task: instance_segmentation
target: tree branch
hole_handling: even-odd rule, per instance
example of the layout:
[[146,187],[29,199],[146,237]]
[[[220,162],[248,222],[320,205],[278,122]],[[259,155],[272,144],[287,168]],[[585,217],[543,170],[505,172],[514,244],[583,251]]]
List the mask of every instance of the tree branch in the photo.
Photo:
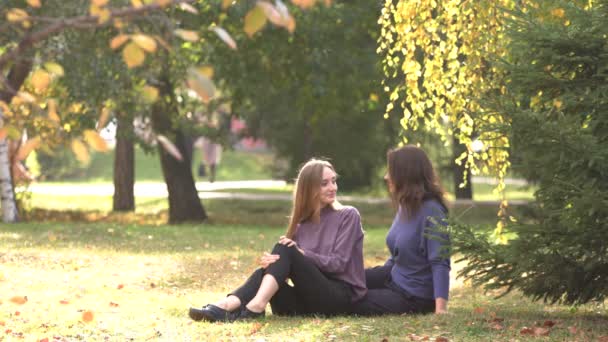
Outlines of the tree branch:
[[26,35],[14,48],[7,51],[0,56],[0,70],[4,69],[7,63],[23,53],[39,42],[47,38],[68,28],[85,29],[103,27],[109,25],[112,19],[121,18],[129,18],[148,11],[155,11],[159,10],[182,3],[192,3],[197,0],[174,0],[168,4],[163,6],[156,4],[151,4],[138,7],[130,7],[111,10],[110,15],[107,21],[100,23],[98,16],[94,16],[86,15],[72,18],[62,19],[57,19],[55,22],[40,30]]

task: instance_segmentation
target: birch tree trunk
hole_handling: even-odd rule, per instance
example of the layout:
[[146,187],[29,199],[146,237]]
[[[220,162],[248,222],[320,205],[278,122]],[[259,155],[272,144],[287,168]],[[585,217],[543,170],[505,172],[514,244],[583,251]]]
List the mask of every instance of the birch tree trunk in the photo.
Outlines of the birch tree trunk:
[[[0,190],[2,214],[3,223],[12,223],[18,221],[18,215],[14,193],[10,167],[9,150],[6,138],[0,139]],[[4,114],[0,106],[0,128],[3,127],[3,116]]]

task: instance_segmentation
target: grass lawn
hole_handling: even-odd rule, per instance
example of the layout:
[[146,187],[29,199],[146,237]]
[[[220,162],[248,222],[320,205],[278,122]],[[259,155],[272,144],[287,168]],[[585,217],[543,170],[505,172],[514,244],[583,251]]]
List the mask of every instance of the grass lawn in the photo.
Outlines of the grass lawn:
[[[193,323],[187,316],[188,306],[198,306],[216,300],[242,282],[255,265],[256,257],[273,245],[283,228],[258,225],[208,225],[158,226],[112,223],[28,223],[13,225],[3,225],[0,229],[1,260],[0,287],[0,341],[21,340],[30,341],[47,340],[126,341],[205,341],[210,340],[335,341],[402,341],[442,337],[451,341],[504,341],[533,339],[564,341],[592,341],[608,335],[608,321],[605,307],[591,305],[575,308],[531,302],[515,293],[498,300],[457,280],[453,282],[449,316],[391,316],[376,318],[339,317],[334,318],[314,317],[283,318],[270,315],[265,320],[228,324]],[[366,232],[365,261],[367,266],[382,263],[386,255],[384,244],[385,227],[369,227]],[[525,335],[521,331],[549,335],[541,337]]]
[[[374,318],[340,317],[331,318],[317,317],[282,318],[269,315],[264,320],[229,324],[194,323],[187,316],[187,308],[215,301],[240,284],[256,266],[256,259],[273,245],[284,229],[289,203],[282,201],[257,202],[232,200],[205,200],[211,219],[207,224],[173,226],[162,224],[166,219],[164,199],[148,199],[138,202],[138,212],[134,214],[107,214],[111,202],[109,197],[72,198],[57,196],[33,198],[33,205],[47,205],[31,214],[40,221],[0,226],[0,341],[26,340],[95,341],[205,341],[224,340],[287,341],[404,341],[416,340],[448,341],[513,341],[517,340],[600,341],[608,339],[607,308],[602,305],[588,305],[575,308],[530,301],[514,293],[496,300],[495,295],[469,286],[459,279],[453,279],[449,316],[390,316]],[[393,215],[387,205],[355,204],[362,214],[366,231],[365,248],[365,266],[382,264],[387,254],[383,241]],[[453,208],[453,215],[471,223],[488,224],[494,221],[496,208],[491,207]],[[99,220],[93,223],[69,221],[75,219]],[[69,208],[84,211],[63,211],[63,217],[53,210],[64,210]]]

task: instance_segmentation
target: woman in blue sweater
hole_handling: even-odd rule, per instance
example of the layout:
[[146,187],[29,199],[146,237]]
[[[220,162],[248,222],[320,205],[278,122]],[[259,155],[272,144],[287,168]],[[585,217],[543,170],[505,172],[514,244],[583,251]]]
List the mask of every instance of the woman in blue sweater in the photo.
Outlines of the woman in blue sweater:
[[391,227],[386,238],[386,242],[391,255],[384,265],[372,268],[366,270],[366,280],[368,291],[365,297],[354,305],[354,313],[360,315],[370,315],[416,313],[447,313],[447,306],[449,286],[450,261],[448,256],[449,237],[438,229],[446,224],[447,207],[443,191],[429,158],[423,150],[415,146],[408,145],[404,147],[390,151],[387,156],[388,162],[388,170],[385,178],[394,203],[398,209]]

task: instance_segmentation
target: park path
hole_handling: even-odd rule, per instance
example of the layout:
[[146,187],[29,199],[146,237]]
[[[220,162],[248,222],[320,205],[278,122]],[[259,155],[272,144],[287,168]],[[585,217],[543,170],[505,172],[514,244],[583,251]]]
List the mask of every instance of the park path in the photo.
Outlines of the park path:
[[[195,182],[201,199],[230,199],[253,200],[259,201],[264,200],[291,200],[291,194],[283,192],[272,193],[271,191],[262,193],[254,193],[242,191],[248,189],[282,189],[286,188],[286,182],[281,180],[250,180],[246,181],[217,181],[213,183],[205,182]],[[112,196],[114,192],[114,187],[112,183],[89,183],[31,183],[29,190],[34,194],[61,196],[84,196],[88,195],[105,196]],[[167,197],[168,193],[165,183],[159,182],[136,182],[134,189],[135,197]],[[383,203],[390,201],[387,197],[375,197],[343,196],[339,195],[339,199],[344,202]],[[492,184],[493,178],[475,177],[473,183],[481,183]],[[507,179],[507,184],[521,185],[525,184],[525,180],[513,179]],[[473,203],[483,205],[496,205],[497,201],[477,201]],[[509,200],[510,204],[515,205],[528,203],[524,200]],[[472,200],[456,200],[454,204],[473,204]]]

